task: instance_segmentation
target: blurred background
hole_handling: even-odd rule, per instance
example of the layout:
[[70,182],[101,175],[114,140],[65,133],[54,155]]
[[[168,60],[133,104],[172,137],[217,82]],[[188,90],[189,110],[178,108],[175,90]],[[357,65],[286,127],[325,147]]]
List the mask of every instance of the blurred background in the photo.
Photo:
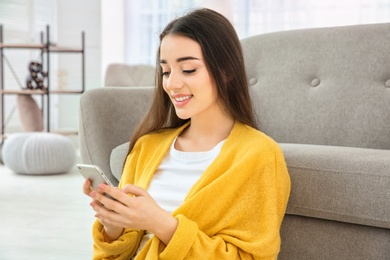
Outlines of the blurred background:
[[[40,43],[40,34],[46,30],[46,25],[50,25],[50,41],[54,44],[77,47],[81,47],[81,32],[85,31],[86,79],[86,89],[101,87],[107,65],[111,63],[144,64],[154,64],[156,50],[158,45],[158,36],[163,27],[172,19],[198,7],[207,7],[218,11],[230,19],[237,31],[240,38],[271,32],[305,28],[338,26],[371,23],[382,23],[390,21],[390,0],[328,0],[324,1],[312,0],[153,0],[147,1],[127,0],[0,0],[0,23],[3,27],[2,42],[7,43]],[[53,55],[50,65],[52,87],[66,90],[79,89],[81,82],[80,57],[76,55],[59,55]],[[50,121],[51,129],[76,129],[78,125],[78,110],[79,96],[71,95],[58,95],[52,97],[50,105]],[[7,50],[4,54],[12,67],[20,82],[24,83],[27,73],[28,62],[40,58],[36,50]],[[5,117],[7,132],[20,131],[20,123],[15,108],[15,97],[5,96]],[[8,89],[21,88],[8,65],[4,63],[4,86]]]

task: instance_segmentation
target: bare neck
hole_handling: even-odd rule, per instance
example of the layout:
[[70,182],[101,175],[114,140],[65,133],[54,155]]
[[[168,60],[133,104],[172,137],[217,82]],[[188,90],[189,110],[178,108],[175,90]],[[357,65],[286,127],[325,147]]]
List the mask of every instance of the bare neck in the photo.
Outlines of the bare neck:
[[192,152],[209,151],[214,147],[220,142],[228,137],[234,125],[234,121],[231,117],[227,116],[222,116],[224,117],[216,118],[213,120],[203,121],[195,120],[191,120],[190,124],[179,136],[176,141],[175,146],[177,150],[188,152]]

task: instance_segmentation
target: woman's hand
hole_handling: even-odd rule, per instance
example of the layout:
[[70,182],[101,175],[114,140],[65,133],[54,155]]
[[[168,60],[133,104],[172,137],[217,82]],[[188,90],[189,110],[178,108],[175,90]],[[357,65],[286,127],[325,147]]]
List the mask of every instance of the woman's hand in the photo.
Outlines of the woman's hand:
[[91,186],[91,181],[87,179],[83,184],[83,192],[85,195],[90,196],[89,194],[91,194],[89,193],[93,191],[93,190]]
[[[91,191],[90,195],[94,200],[91,205],[97,214],[95,215],[105,227],[109,227],[109,230],[104,230],[109,232],[108,236],[112,238],[111,234],[116,233],[112,231],[114,228],[131,228],[150,231],[158,237],[163,243],[168,244],[172,237],[177,227],[177,219],[172,216],[166,211],[159,207],[155,201],[147,191],[137,186],[128,184],[122,190],[102,184],[97,191]],[[117,201],[110,199],[103,195],[105,192],[117,200]],[[117,229],[113,231],[118,231]]]
[[[100,223],[104,226],[104,233],[105,241],[108,242],[112,242],[112,241],[117,239],[123,232],[123,227],[119,227],[111,226],[103,221],[99,219]],[[93,207],[94,205],[98,205],[101,207],[105,207],[97,200],[93,199],[91,193],[96,192],[91,186],[91,182],[90,180],[86,180],[83,185],[83,193],[92,198],[92,199],[94,200],[89,204]],[[102,195],[104,193],[100,191],[99,191]],[[94,216],[97,217],[97,215]]]

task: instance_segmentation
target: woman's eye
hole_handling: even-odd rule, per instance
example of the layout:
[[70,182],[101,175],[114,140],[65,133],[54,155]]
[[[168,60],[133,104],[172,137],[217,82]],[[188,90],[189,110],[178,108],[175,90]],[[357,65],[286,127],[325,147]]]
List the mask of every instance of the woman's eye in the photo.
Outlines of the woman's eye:
[[183,73],[186,74],[190,74],[195,72],[197,70],[195,69],[191,70],[183,70]]
[[161,76],[164,77],[164,76],[168,76],[170,72],[162,72]]

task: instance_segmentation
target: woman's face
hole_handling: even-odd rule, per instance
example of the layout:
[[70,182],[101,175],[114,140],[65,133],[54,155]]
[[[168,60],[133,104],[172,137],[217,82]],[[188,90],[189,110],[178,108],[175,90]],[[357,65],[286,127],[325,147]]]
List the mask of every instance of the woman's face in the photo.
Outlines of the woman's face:
[[221,113],[221,109],[218,104],[215,84],[207,69],[200,45],[196,42],[186,37],[174,35],[167,35],[162,40],[160,48],[160,64],[162,69],[163,87],[165,91],[169,96],[175,108],[177,116],[182,119],[189,119],[194,120],[198,119],[207,120],[212,120],[216,113]]

